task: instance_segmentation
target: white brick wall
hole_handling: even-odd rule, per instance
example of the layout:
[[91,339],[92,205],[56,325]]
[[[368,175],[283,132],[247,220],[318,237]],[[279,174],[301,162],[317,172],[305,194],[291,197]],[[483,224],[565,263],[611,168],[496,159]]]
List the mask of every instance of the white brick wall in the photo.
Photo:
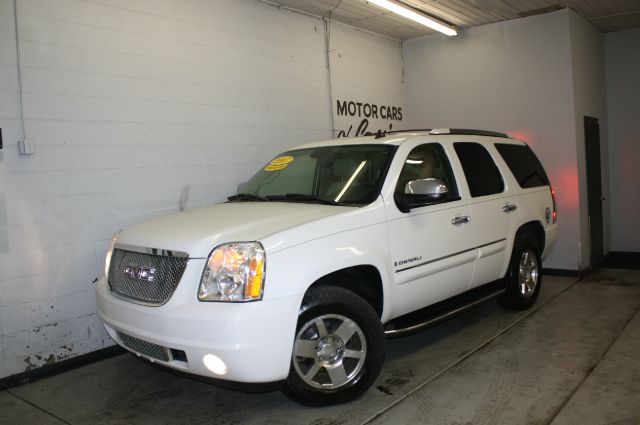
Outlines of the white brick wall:
[[[28,315],[25,307],[21,307],[19,303],[8,302],[13,296],[12,288],[6,288],[4,283],[10,273],[15,275],[14,269],[9,273],[7,266],[7,261],[11,256],[9,249],[9,242],[10,234],[9,230],[10,216],[20,215],[22,222],[30,222],[42,220],[43,208],[40,202],[31,203],[23,202],[13,204],[6,192],[6,180],[8,154],[5,148],[0,153],[0,378],[13,372],[14,366],[8,367],[8,363],[15,365],[20,357],[16,357],[11,350],[5,348],[7,345],[4,328],[11,330],[21,327],[20,323],[28,321]],[[0,0],[0,125],[5,146],[15,141],[17,136],[18,99],[18,92],[15,44],[15,33],[12,0]],[[24,164],[23,168],[28,169],[32,164]],[[16,269],[23,267],[23,263],[18,263]],[[15,164],[11,169],[20,169]]]
[[[323,27],[319,20],[287,12],[253,0],[17,0],[26,135],[36,144],[35,156],[18,156],[16,144],[20,134],[13,0],[0,0],[0,121],[6,146],[0,153],[0,378],[111,345],[95,315],[94,282],[103,272],[103,259],[110,234],[127,225],[178,209],[182,192],[189,192],[187,208],[220,202],[275,153],[294,144],[331,137],[331,122]],[[400,57],[400,44],[342,27],[332,45],[346,53],[340,69],[346,84],[376,85],[375,90],[397,91],[398,74],[386,57]]]
[[[335,122],[336,130],[347,131],[351,124],[352,129],[349,135],[355,137],[357,129],[365,116],[353,117],[337,116],[336,101],[352,101],[373,104],[378,106],[385,105],[404,109],[405,99],[405,90],[402,72],[402,54],[400,42],[379,37],[373,37],[367,33],[361,31],[357,32],[345,26],[337,24],[331,24],[330,31],[330,44],[331,82],[333,97],[333,103],[332,107],[336,116]],[[391,123],[394,130],[407,128],[405,124],[406,119],[400,121],[394,120],[376,119],[372,116],[366,119],[369,123],[367,131],[374,132],[378,129],[387,129]]]

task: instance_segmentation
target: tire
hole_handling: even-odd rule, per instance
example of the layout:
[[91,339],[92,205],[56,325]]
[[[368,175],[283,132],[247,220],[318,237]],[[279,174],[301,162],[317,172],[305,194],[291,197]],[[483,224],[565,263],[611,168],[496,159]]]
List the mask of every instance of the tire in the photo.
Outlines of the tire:
[[514,310],[524,310],[530,308],[535,302],[538,296],[542,282],[542,263],[538,247],[532,241],[529,236],[525,235],[517,238],[514,247],[508,270],[504,279],[506,292],[498,298],[499,304],[506,308]]
[[326,406],[348,402],[362,395],[374,382],[381,370],[384,362],[384,333],[379,317],[369,304],[353,292],[337,287],[326,286],[311,289],[305,296],[300,311],[293,349],[290,371],[283,390],[288,397],[295,401],[308,406]]

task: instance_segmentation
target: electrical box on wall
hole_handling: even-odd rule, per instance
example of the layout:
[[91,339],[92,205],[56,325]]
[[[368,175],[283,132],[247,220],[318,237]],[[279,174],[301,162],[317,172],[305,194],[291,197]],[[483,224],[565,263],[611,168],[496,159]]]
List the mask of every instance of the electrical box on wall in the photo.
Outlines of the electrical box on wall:
[[22,141],[18,142],[19,152],[22,155],[31,155],[35,154],[35,146],[32,140],[26,138]]

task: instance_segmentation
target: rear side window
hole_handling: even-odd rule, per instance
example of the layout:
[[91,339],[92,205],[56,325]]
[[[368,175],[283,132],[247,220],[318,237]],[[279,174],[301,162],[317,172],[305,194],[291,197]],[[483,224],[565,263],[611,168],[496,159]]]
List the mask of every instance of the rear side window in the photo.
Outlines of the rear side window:
[[454,148],[460,160],[472,197],[486,196],[503,192],[504,188],[504,183],[501,175],[497,167],[486,148],[477,143],[465,142],[454,143]]
[[519,184],[523,188],[530,188],[549,185],[549,180],[540,162],[531,149],[527,145],[495,144],[496,148],[506,163]]

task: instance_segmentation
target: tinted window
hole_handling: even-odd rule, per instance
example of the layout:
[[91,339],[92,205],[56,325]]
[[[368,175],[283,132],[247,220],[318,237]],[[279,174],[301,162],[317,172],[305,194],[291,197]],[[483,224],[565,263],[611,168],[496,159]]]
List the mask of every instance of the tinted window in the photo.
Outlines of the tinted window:
[[503,192],[504,188],[503,180],[498,169],[488,151],[481,145],[477,143],[462,142],[454,143],[454,147],[462,165],[464,172],[472,197],[484,196]]
[[524,188],[529,188],[549,185],[549,180],[540,162],[530,148],[526,145],[496,144],[496,148],[506,163],[521,187]]
[[401,171],[395,191],[397,193],[404,193],[406,185],[410,180],[434,178],[440,180],[446,184],[449,190],[449,196],[447,200],[457,198],[457,189],[449,161],[441,145],[433,143],[418,146],[410,152]]

